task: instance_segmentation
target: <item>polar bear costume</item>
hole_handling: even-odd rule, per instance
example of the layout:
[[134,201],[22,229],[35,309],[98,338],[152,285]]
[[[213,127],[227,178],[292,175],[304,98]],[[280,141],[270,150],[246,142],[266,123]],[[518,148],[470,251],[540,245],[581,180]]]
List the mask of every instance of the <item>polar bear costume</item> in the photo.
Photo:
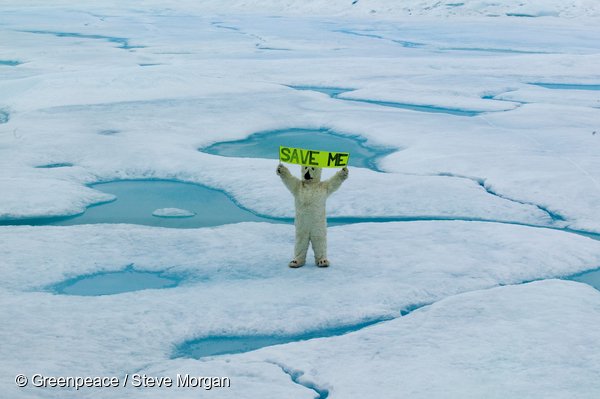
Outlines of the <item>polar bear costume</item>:
[[330,263],[327,258],[327,242],[326,201],[329,196],[338,189],[348,177],[348,171],[345,167],[339,171],[331,178],[325,181],[321,181],[322,168],[316,167],[302,166],[302,179],[295,178],[284,165],[279,164],[275,173],[281,177],[284,184],[295,197],[295,235],[294,258],[289,264],[290,267],[299,267],[305,264],[309,243],[312,243],[316,264],[320,267],[327,267]]

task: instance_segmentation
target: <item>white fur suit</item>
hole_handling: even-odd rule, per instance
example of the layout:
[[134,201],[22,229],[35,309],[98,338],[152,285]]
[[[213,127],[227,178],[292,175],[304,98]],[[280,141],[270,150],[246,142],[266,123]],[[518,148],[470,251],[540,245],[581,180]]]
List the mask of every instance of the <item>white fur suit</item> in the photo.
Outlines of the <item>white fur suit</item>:
[[348,171],[345,167],[339,171],[331,178],[325,181],[321,182],[321,168],[316,167],[302,166],[302,179],[295,178],[284,165],[279,164],[276,171],[285,185],[295,197],[295,236],[294,259],[289,263],[289,267],[299,267],[305,264],[309,243],[312,243],[316,264],[320,267],[327,267],[330,263],[327,258],[327,240],[326,201],[329,196],[338,189],[348,177]]

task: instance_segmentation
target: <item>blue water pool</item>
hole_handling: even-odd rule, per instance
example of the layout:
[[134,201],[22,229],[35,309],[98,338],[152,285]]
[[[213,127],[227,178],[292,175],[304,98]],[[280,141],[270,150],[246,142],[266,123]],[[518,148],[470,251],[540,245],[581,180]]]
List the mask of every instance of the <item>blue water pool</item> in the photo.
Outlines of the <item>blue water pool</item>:
[[600,291],[600,269],[595,270],[571,276],[568,279],[588,284]]
[[130,46],[127,38],[114,37],[99,35],[92,35],[69,32],[40,31],[34,30],[32,31],[22,31],[27,33],[40,34],[53,35],[58,37],[77,38],[83,39],[106,40],[110,42],[121,44],[117,48],[126,49],[132,49],[143,48],[146,46]]
[[[115,201],[87,208],[85,213],[74,217],[58,218],[49,218],[0,221],[0,225],[72,225],[106,223],[123,223],[172,228],[193,228],[208,227],[241,222],[266,222],[275,223],[290,222],[289,220],[279,221],[260,217],[238,206],[227,196],[223,192],[198,185],[171,181],[121,181],[97,184],[90,186],[97,190],[117,196]],[[183,217],[176,215],[170,216],[158,211],[172,208],[188,212],[195,215]]]
[[530,84],[550,89],[569,90],[591,90],[595,91],[600,90],[600,85],[591,85],[569,84],[560,84],[540,83],[532,83]]
[[331,88],[320,87],[304,86],[287,86],[289,87],[298,90],[302,90],[315,91],[323,93],[328,95],[333,98],[340,94],[351,91],[355,90],[353,89]]
[[71,167],[74,165],[70,163],[54,163],[56,164],[51,164],[38,166],[35,168],[42,168],[49,169],[54,168]]
[[161,276],[161,273],[145,272],[136,271],[130,264],[125,270],[116,272],[99,273],[91,275],[74,278],[52,286],[47,288],[49,291],[67,295],[90,296],[110,295],[147,289],[171,288],[175,286],[179,283],[179,279]]
[[379,158],[396,151],[395,149],[386,149],[369,145],[365,142],[358,139],[339,135],[327,130],[293,129],[260,133],[253,135],[243,140],[217,143],[208,147],[199,149],[199,151],[211,154],[230,157],[278,159],[279,155],[279,146],[335,152],[350,152],[349,165],[353,166],[378,170],[376,165]]
[[451,115],[472,117],[483,113],[485,112],[480,111],[473,111],[456,109],[442,108],[430,106],[422,105],[416,105],[397,103],[376,101],[353,99],[344,99],[344,100],[368,103],[373,104],[389,107],[399,108],[404,109],[421,112],[450,114]]
[[357,324],[350,326],[325,329],[297,335],[293,336],[243,336],[221,337],[209,337],[184,343],[178,346],[172,358],[182,357],[198,359],[209,356],[242,353],[258,349],[263,347],[301,341],[305,340],[343,335],[355,331],[385,320],[384,319]]

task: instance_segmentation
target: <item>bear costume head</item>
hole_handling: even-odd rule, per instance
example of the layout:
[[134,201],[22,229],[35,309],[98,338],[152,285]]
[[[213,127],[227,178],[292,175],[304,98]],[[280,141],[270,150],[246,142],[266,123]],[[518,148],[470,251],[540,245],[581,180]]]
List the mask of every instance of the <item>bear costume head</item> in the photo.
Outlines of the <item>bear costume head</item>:
[[320,182],[321,178],[322,168],[318,167],[316,167],[302,166],[302,182],[305,183],[316,183]]

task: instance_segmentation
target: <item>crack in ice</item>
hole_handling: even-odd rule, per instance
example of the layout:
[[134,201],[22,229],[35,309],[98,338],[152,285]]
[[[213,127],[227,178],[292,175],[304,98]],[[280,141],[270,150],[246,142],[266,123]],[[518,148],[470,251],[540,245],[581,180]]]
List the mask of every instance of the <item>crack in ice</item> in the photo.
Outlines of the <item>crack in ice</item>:
[[574,161],[570,158],[557,152],[547,148],[540,143],[536,140],[528,135],[518,130],[502,127],[496,125],[486,119],[481,115],[477,116],[490,125],[498,129],[502,129],[504,130],[513,132],[527,138],[535,143],[540,147],[547,151],[555,154],[559,157],[567,160],[571,163],[588,177],[589,179],[593,181],[597,188],[600,190],[600,183],[586,171],[582,168]]
[[82,39],[95,39],[106,40],[110,42],[122,44],[118,48],[129,50],[130,49],[143,48],[146,46],[129,46],[129,39],[108,36],[98,35],[92,35],[76,33],[68,32],[41,31],[40,31],[20,31],[26,33],[40,34],[53,35],[59,37],[84,38]]
[[308,380],[304,377],[304,381],[299,380],[306,374],[303,371],[290,369],[281,364],[271,361],[266,362],[280,367],[283,372],[289,376],[293,382],[297,384],[305,387],[316,392],[319,396],[315,399],[326,399],[329,395],[329,391],[319,386],[313,382]]
[[[488,179],[482,179],[465,176],[449,173],[441,173],[436,176],[443,176],[470,180],[476,183],[484,189],[488,193],[501,199],[523,205],[528,205],[536,207],[547,214],[554,221],[566,221],[563,217],[555,213],[554,213],[543,207],[534,203],[526,202],[515,200],[497,193],[485,186],[485,182]],[[433,176],[431,175],[423,175],[426,176]]]

